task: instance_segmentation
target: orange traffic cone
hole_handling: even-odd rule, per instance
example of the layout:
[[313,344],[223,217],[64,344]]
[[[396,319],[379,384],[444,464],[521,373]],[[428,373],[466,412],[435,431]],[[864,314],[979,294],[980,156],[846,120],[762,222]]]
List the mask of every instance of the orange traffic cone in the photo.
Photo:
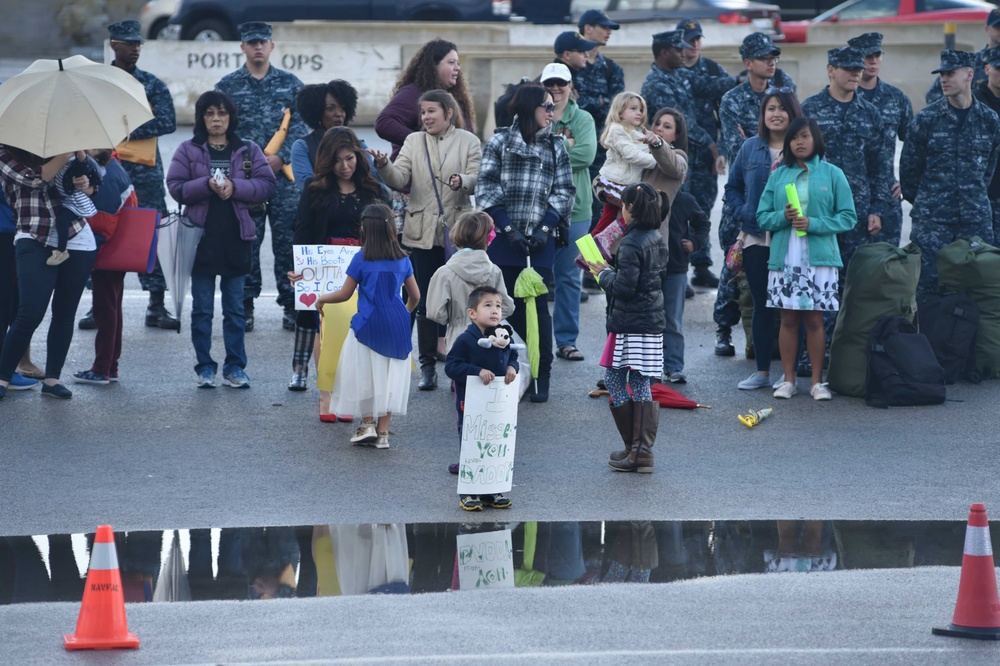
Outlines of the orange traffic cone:
[[139,648],[140,642],[136,635],[128,632],[121,579],[112,528],[106,525],[97,527],[81,608],[75,633],[64,637],[66,650],[93,649]]
[[988,640],[1000,640],[1000,604],[988,520],[984,504],[976,503],[971,506],[967,527],[958,597],[952,624],[947,628],[932,628],[932,634]]

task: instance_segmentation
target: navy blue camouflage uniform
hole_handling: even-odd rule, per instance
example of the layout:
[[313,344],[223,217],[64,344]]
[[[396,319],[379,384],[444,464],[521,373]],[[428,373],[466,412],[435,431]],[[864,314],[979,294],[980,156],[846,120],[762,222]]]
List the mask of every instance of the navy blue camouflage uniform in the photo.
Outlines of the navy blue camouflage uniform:
[[1000,119],[994,111],[976,99],[964,114],[949,104],[948,99],[942,99],[921,110],[909,124],[900,162],[900,182],[904,198],[912,203],[910,240],[922,249],[922,267],[917,289],[918,297],[936,294],[939,288],[936,255],[941,248],[959,238],[981,237],[987,243],[993,243],[992,209],[988,196],[988,187],[993,176],[1000,148]]
[[[995,169],[994,174],[989,186],[988,191],[992,209],[992,220],[994,243],[1000,238],[1000,169]],[[973,92],[975,97],[985,104],[1000,116],[1000,99],[990,89],[987,80],[973,86]],[[1000,68],[1000,46],[987,52],[987,64]]]
[[[239,112],[239,135],[254,142],[263,149],[281,125],[286,108],[291,110],[291,120],[287,136],[281,148],[276,154],[286,165],[291,163],[291,145],[297,140],[310,132],[298,114],[295,99],[303,84],[294,74],[271,66],[264,78],[256,79],[245,66],[222,78],[216,85],[216,89],[231,95]],[[260,260],[260,247],[265,231],[265,218],[270,220],[271,242],[274,258],[274,274],[278,290],[277,303],[287,310],[294,308],[294,296],[292,288],[287,279],[287,273],[292,270],[292,250],[293,228],[299,197],[295,184],[280,171],[276,175],[276,190],[266,205],[266,214],[254,215],[258,238],[253,243],[251,269],[244,290],[244,299],[258,298],[262,283]]]
[[[129,135],[129,140],[140,140],[172,134],[176,129],[176,119],[173,99],[165,83],[151,73],[135,68],[130,72],[144,87],[154,118],[139,127]],[[159,210],[162,216],[167,214],[167,207],[165,199],[164,170],[158,145],[155,166],[140,165],[132,162],[122,161],[122,165],[134,186],[139,206]],[[167,286],[157,259],[154,272],[149,274],[139,273],[138,278],[143,290],[153,292],[164,292]]]

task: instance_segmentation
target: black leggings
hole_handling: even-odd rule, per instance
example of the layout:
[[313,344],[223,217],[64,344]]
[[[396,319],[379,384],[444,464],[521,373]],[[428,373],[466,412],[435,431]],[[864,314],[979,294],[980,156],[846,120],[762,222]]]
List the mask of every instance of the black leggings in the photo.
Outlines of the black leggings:
[[96,251],[71,250],[69,259],[57,266],[47,266],[46,261],[52,250],[32,239],[23,238],[15,244],[19,295],[19,304],[16,317],[6,336],[0,356],[0,380],[9,381],[28,346],[34,332],[43,320],[50,301],[52,305],[52,316],[47,337],[46,378],[59,379],[74,332],[76,310],[96,257]]
[[[539,366],[539,378],[550,378],[553,356],[552,352],[553,346],[552,319],[548,306],[547,294],[535,298],[535,306],[538,316],[540,361]],[[508,293],[513,299],[515,303],[514,313],[508,318],[508,322],[521,338],[526,340],[526,305],[524,299],[514,297],[514,287],[518,276],[525,268],[516,266],[500,266]],[[546,283],[551,283],[552,277],[552,269],[536,268],[538,272]],[[528,366],[528,356],[526,350],[518,359],[523,371]]]
[[755,352],[757,371],[769,372],[772,357],[774,334],[774,311],[766,307],[767,294],[769,247],[762,245],[754,245],[743,249],[743,265],[753,301],[752,337]]

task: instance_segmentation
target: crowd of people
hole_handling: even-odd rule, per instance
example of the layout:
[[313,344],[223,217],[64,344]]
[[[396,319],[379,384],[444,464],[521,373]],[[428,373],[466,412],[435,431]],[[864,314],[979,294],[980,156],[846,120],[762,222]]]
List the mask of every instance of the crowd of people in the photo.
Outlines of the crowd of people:
[[[388,448],[390,416],[407,412],[412,329],[416,327],[421,392],[438,389],[438,363],[457,387],[459,424],[466,376],[514,381],[519,370],[516,351],[495,357],[468,343],[505,319],[522,338],[537,327],[539,361],[528,399],[543,404],[549,397],[554,359],[584,360],[578,341],[583,284],[599,285],[607,294],[607,340],[600,358],[623,448],[609,462],[618,471],[652,472],[657,419],[650,382],[685,383],[683,312],[693,286],[715,287],[716,355],[735,356],[732,329],[744,318],[747,358],[756,359],[756,370],[738,389],[772,388],[777,399],[796,394],[796,376],[807,376],[814,400],[832,399],[822,377],[849,261],[862,243],[901,243],[902,197],[913,203],[911,239],[923,250],[918,296],[936,292],[935,252],[954,239],[975,236],[992,243],[1000,215],[1000,180],[994,175],[1000,139],[1000,9],[990,13],[985,30],[990,44],[979,53],[944,50],[927,107],[915,116],[907,96],[881,78],[882,34],[867,32],[828,52],[827,87],[800,102],[793,79],[778,67],[782,50],[764,33],[750,33],[738,48],[744,69],[734,77],[701,53],[703,30],[692,18],[652,37],[653,62],[639,93],[626,91],[622,68],[600,52],[619,25],[592,9],[553,41],[554,60],[530,73],[497,103],[498,129],[482,137],[456,44],[437,38],[423,45],[403,70],[374,128],[392,147],[390,154],[369,148],[349,127],[359,104],[357,89],[344,79],[306,86],[293,74],[271,66],[271,25],[255,21],[239,26],[245,62],[196,102],[194,136],[176,150],[165,176],[158,150],[151,165],[113,159],[105,150],[43,159],[11,146],[0,147],[0,182],[12,212],[0,218],[0,266],[0,397],[43,380],[43,394],[65,399],[73,393],[59,382],[80,298],[99,249],[114,229],[94,228],[95,213],[114,216],[128,197],[166,215],[164,184],[202,234],[191,276],[191,332],[198,388],[215,388],[219,366],[210,353],[216,280],[222,295],[225,386],[249,388],[244,337],[255,329],[255,302],[261,291],[260,245],[269,228],[284,329],[294,332],[291,391],[307,390],[310,363],[314,361],[323,422],[362,420],[351,442]],[[93,272],[94,308],[78,325],[99,330],[94,367],[73,375],[79,383],[117,382],[121,344],[121,277]],[[318,298],[315,312],[294,309],[293,243],[358,247],[342,289]],[[163,81],[137,67],[142,40],[135,20],[109,25],[113,64],[142,82],[156,118],[133,132],[130,140],[155,138],[175,131],[174,103]],[[179,323],[164,305],[165,285],[158,267],[140,280],[150,296],[145,325],[175,330]],[[727,175],[717,242],[743,259],[712,273],[709,215],[718,197],[719,175]],[[52,312],[45,372],[35,368],[26,352],[51,298]],[[516,291],[518,276],[530,266],[554,292],[554,305]],[[99,202],[99,180],[124,171],[131,184],[110,202]],[[575,243],[589,233],[604,253],[604,261],[583,261]],[[510,506],[507,497],[462,498],[465,509]],[[783,377],[771,381],[776,328]],[[894,176],[895,140],[904,140],[899,179]]]

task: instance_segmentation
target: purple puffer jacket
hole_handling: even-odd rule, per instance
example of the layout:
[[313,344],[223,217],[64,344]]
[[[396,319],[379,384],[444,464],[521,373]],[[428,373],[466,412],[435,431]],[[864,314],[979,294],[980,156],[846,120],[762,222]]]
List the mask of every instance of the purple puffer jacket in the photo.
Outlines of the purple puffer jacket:
[[[167,174],[167,187],[172,197],[186,208],[186,213],[194,224],[204,227],[210,199],[214,194],[208,185],[210,174],[210,155],[205,143],[195,143],[193,139],[183,142],[175,152]],[[245,176],[243,156],[247,148],[242,142],[232,155],[229,177],[235,187],[231,201],[240,223],[241,240],[256,240],[256,226],[248,210],[248,204],[266,202],[275,190],[275,177],[261,149],[254,143],[249,141],[252,167],[249,180]]]

